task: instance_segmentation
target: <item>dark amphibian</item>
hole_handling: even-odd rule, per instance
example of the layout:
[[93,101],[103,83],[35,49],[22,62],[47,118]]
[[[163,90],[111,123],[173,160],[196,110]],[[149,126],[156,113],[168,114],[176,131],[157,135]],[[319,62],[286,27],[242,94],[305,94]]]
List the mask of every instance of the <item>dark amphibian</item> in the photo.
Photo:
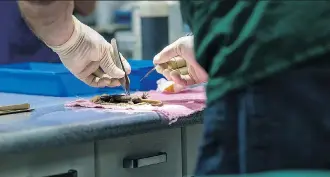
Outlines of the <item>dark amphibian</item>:
[[154,100],[148,99],[148,93],[143,93],[142,96],[136,95],[115,95],[105,94],[96,96],[91,99],[92,102],[97,104],[110,105],[118,105],[122,106],[133,105],[147,105],[158,106],[162,106],[163,104],[162,102],[158,100]]

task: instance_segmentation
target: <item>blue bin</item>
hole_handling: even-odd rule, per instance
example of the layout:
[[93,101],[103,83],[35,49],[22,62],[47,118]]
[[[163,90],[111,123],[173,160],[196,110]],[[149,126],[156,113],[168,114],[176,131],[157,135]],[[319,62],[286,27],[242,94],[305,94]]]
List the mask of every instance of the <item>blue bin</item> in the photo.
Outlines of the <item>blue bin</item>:
[[[122,88],[118,87],[114,88],[94,88],[87,85],[71,74],[62,64],[48,63],[22,63],[18,64],[0,65],[0,92],[14,93],[38,95],[53,96],[62,97],[75,96],[88,95],[111,92],[112,93],[123,92]],[[156,81],[162,76],[155,72],[149,77],[141,83],[139,81],[147,71],[153,67],[152,61],[139,61],[129,60],[132,67],[132,72],[130,76],[131,82],[131,91],[144,91],[154,89],[156,88]]]
[[132,91],[142,91],[155,90],[157,87],[156,81],[163,77],[163,76],[159,74],[155,71],[153,72],[146,78],[140,82],[140,81],[148,72],[154,68],[154,66],[152,60],[130,60],[129,58],[128,62],[130,63],[132,70],[131,74],[129,75],[131,83],[130,86]]
[[129,11],[116,10],[113,15],[114,15],[114,23],[118,24],[131,25],[132,21],[132,13],[133,12]]

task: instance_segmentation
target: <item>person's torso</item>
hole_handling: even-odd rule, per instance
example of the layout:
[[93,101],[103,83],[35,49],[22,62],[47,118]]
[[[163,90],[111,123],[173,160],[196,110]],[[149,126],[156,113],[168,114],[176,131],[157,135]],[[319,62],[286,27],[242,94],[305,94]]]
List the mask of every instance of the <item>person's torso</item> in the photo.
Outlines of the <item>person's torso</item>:
[[59,62],[58,56],[41,41],[36,37],[28,27],[21,16],[18,6],[16,1],[4,1],[0,3],[0,23],[2,26],[0,29],[0,64],[16,63],[21,62]]
[[195,51],[197,60],[209,74],[209,82],[207,92],[209,103],[220,98],[224,94],[233,89],[241,87],[279,72],[301,62],[314,58],[330,51],[330,1],[243,1],[216,1],[208,0],[199,2],[197,1],[181,0],[181,10],[183,17],[189,24],[195,36]]

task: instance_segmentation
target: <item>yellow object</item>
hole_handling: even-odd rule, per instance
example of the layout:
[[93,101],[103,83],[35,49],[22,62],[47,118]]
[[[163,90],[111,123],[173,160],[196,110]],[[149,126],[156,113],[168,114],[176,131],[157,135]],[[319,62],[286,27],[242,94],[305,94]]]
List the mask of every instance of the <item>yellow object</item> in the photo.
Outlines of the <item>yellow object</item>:
[[175,92],[174,89],[174,83],[173,83],[168,86],[164,88],[164,92],[174,93]]
[[22,104],[12,105],[4,106],[0,106],[0,111],[16,110],[19,110],[30,109],[30,104],[26,103]]
[[187,67],[185,66],[187,65],[185,59],[181,58],[183,57],[177,56],[175,57],[169,60],[171,61],[167,62],[169,70],[170,69],[178,69],[183,67]]
[[0,115],[3,115],[16,113],[27,112],[32,111],[31,107],[30,109],[30,104],[26,103],[22,104],[12,105],[3,106],[0,106]]
[[169,81],[163,78],[157,81],[157,91],[163,92],[166,93],[177,93],[183,90],[184,88],[184,86],[181,86],[176,84],[172,81]]

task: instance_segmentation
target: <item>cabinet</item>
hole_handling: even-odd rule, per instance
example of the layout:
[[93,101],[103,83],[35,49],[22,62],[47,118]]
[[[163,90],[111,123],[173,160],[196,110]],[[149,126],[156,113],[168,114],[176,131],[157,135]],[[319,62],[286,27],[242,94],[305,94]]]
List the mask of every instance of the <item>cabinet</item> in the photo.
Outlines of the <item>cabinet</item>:
[[[17,154],[2,154],[0,161],[0,177],[155,177],[192,177],[196,162],[202,134],[202,125],[198,124],[180,128],[161,130],[147,133],[99,141],[92,143],[43,149],[27,153]],[[72,174],[68,173],[69,170],[77,170],[77,175],[72,171]]]
[[183,150],[183,176],[186,177],[191,177],[193,176],[197,160],[199,147],[202,139],[203,124],[195,124],[197,125],[186,126],[188,127],[183,127],[182,130],[183,137],[182,141],[184,145]]
[[[37,151],[21,154],[9,154],[1,155],[0,164],[0,177],[53,177],[95,177],[94,162],[94,143],[89,143],[87,144],[82,144],[71,146],[58,147],[56,148],[42,149]],[[71,175],[67,172],[71,169],[76,170],[78,175]]]
[[174,177],[182,177],[181,136],[181,129],[177,128],[178,129],[171,129],[156,131],[148,133],[119,138],[100,141],[96,143],[96,177]]

